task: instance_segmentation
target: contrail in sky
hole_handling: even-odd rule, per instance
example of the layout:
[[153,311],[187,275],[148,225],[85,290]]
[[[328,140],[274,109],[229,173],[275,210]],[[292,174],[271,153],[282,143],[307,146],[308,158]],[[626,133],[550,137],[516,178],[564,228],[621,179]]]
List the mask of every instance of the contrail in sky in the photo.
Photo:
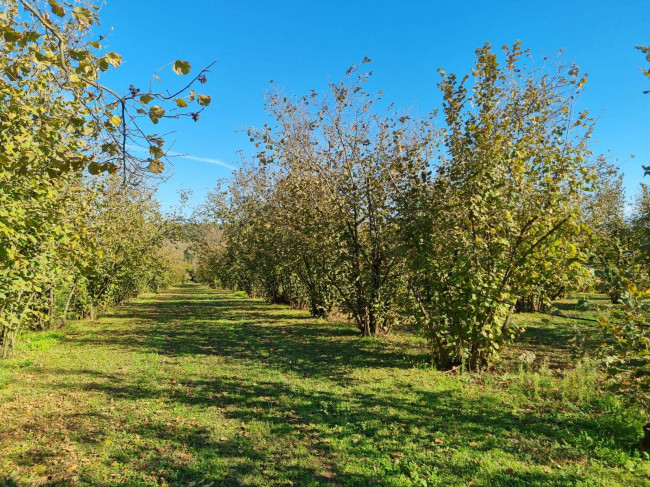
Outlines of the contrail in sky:
[[[230,170],[235,170],[235,167],[223,161],[218,159],[200,157],[176,152],[170,151],[166,154],[171,157],[190,160],[208,163],[224,167]],[[129,144],[128,146],[131,150],[142,153],[146,153],[147,152],[145,148],[138,146]]]
[[168,155],[175,157],[202,162],[218,165],[226,168],[232,170],[237,169],[233,166],[232,166],[225,162],[218,159],[207,158],[178,153],[173,152],[169,152]]

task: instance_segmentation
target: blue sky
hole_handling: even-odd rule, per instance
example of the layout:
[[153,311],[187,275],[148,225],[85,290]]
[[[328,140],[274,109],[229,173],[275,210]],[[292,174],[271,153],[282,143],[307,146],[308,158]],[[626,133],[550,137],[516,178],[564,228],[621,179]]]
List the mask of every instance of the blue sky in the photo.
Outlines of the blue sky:
[[[154,70],[176,59],[188,59],[195,69],[217,59],[202,91],[212,96],[212,104],[197,123],[184,119],[173,124],[174,151],[190,155],[196,159],[175,159],[172,177],[159,188],[159,198],[166,209],[177,202],[177,188],[193,189],[193,205],[200,202],[208,189],[238,165],[239,153],[253,153],[245,131],[250,126],[260,126],[266,118],[263,99],[270,80],[294,93],[302,94],[311,89],[322,90],[328,81],[339,81],[349,65],[370,57],[373,76],[368,89],[384,91],[384,100],[395,102],[398,108],[423,114],[440,105],[437,67],[461,74],[472,68],[475,48],[489,41],[496,47],[520,39],[540,63],[545,56],[554,58],[561,48],[566,61],[575,61],[590,78],[580,104],[598,118],[594,150],[620,160],[629,192],[633,192],[641,180],[641,164],[650,164],[650,95],[642,95],[643,89],[650,89],[650,81],[637,70],[646,60],[633,46],[640,44],[650,45],[650,0],[478,1],[373,0],[323,1],[278,0],[274,1],[166,0],[107,0],[101,11],[102,32],[110,32],[105,42],[107,48],[123,55],[124,64],[103,81],[123,91],[131,84],[146,86]],[[181,80],[168,68],[162,75],[164,86],[173,86]]]

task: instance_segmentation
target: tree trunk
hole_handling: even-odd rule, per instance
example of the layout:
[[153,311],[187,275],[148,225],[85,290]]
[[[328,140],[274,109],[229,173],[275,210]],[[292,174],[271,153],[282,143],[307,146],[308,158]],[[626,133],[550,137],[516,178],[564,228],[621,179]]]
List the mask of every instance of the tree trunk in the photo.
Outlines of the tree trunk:
[[650,451],[650,423],[647,423],[644,427],[643,429],[644,433],[644,437],[642,441],[641,442],[640,449],[643,451]]
[[530,295],[525,297],[521,297],[517,299],[515,307],[515,311],[520,313],[545,312],[545,302],[544,298],[539,296],[534,295]]
[[66,323],[68,310],[76,289],[76,283],[74,283],[71,288],[67,298],[65,306],[59,323],[59,327],[63,327]]
[[48,327],[50,329],[52,329],[54,325],[55,311],[55,297],[54,288],[52,287],[49,291],[49,305],[48,316],[49,320]]

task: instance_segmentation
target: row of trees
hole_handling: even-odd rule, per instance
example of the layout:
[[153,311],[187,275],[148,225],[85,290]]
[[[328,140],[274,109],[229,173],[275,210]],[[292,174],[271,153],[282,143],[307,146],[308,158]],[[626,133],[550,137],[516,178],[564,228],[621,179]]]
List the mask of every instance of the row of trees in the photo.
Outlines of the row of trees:
[[427,335],[438,363],[445,367],[462,363],[471,369],[487,366],[518,330],[511,321],[512,304],[519,299],[545,300],[572,289],[587,272],[581,262],[587,261],[584,242],[589,235],[585,209],[605,163],[592,156],[588,143],[592,128],[588,113],[576,111],[577,98],[586,80],[574,65],[529,69],[526,64],[528,53],[517,43],[505,48],[502,65],[488,43],[479,50],[472,74],[461,78],[441,71],[442,117],[435,112],[418,121],[389,107],[380,111],[381,99],[363,90],[367,76],[354,67],[323,96],[314,92],[299,98],[277,92],[268,98],[268,108],[275,122],[249,133],[259,153],[211,195],[207,210],[214,224],[198,253],[198,277],[207,282],[228,285],[268,299],[307,308],[317,317],[337,308],[349,314],[363,336],[388,332],[396,323],[413,322]]
[[[5,0],[0,5],[0,355],[6,356],[24,326],[43,328],[57,325],[71,315],[80,316],[93,315],[98,308],[123,301],[146,289],[154,290],[183,276],[183,253],[166,239],[165,226],[145,182],[147,173],[160,173],[164,168],[165,146],[163,138],[147,131],[162,119],[188,116],[195,119],[211,99],[193,92],[192,84],[205,82],[205,69],[178,91],[141,90],[132,85],[123,96],[100,83],[100,74],[121,64],[120,55],[102,50],[101,38],[95,35],[99,9],[89,2],[73,4],[55,1]],[[188,75],[190,63],[178,60],[171,66],[178,75]],[[148,156],[142,159],[127,149],[140,145]]]
[[[646,411],[650,411],[650,278],[650,188],[642,184],[636,200],[626,214],[621,179],[617,178],[602,186],[599,196],[604,207],[608,209],[595,221],[594,242],[592,252],[598,290],[608,294],[613,305],[609,314],[604,314],[599,320],[615,339],[602,344],[602,353],[605,359],[605,367],[614,380],[617,389],[643,406]],[[650,448],[650,422],[646,427],[645,449]]]

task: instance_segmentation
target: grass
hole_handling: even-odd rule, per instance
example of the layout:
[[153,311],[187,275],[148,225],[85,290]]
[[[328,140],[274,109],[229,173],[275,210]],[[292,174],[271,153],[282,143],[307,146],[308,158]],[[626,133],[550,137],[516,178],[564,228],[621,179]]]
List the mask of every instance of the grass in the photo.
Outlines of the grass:
[[422,340],[402,334],[386,339],[359,339],[352,326],[308,318],[306,313],[225,292],[189,284],[137,300],[96,321],[74,325],[62,333],[46,335],[41,340],[30,335],[16,358],[0,363],[0,485],[195,486],[247,485],[254,486],[376,485],[389,486],[546,486],[550,485],[615,486],[648,485],[650,462],[634,449],[641,435],[641,415],[600,389],[599,375],[590,361],[568,369],[567,324],[556,318],[544,323],[538,315],[526,315],[528,330],[510,355],[534,350],[535,359],[506,361],[494,374],[463,374],[431,369]]

